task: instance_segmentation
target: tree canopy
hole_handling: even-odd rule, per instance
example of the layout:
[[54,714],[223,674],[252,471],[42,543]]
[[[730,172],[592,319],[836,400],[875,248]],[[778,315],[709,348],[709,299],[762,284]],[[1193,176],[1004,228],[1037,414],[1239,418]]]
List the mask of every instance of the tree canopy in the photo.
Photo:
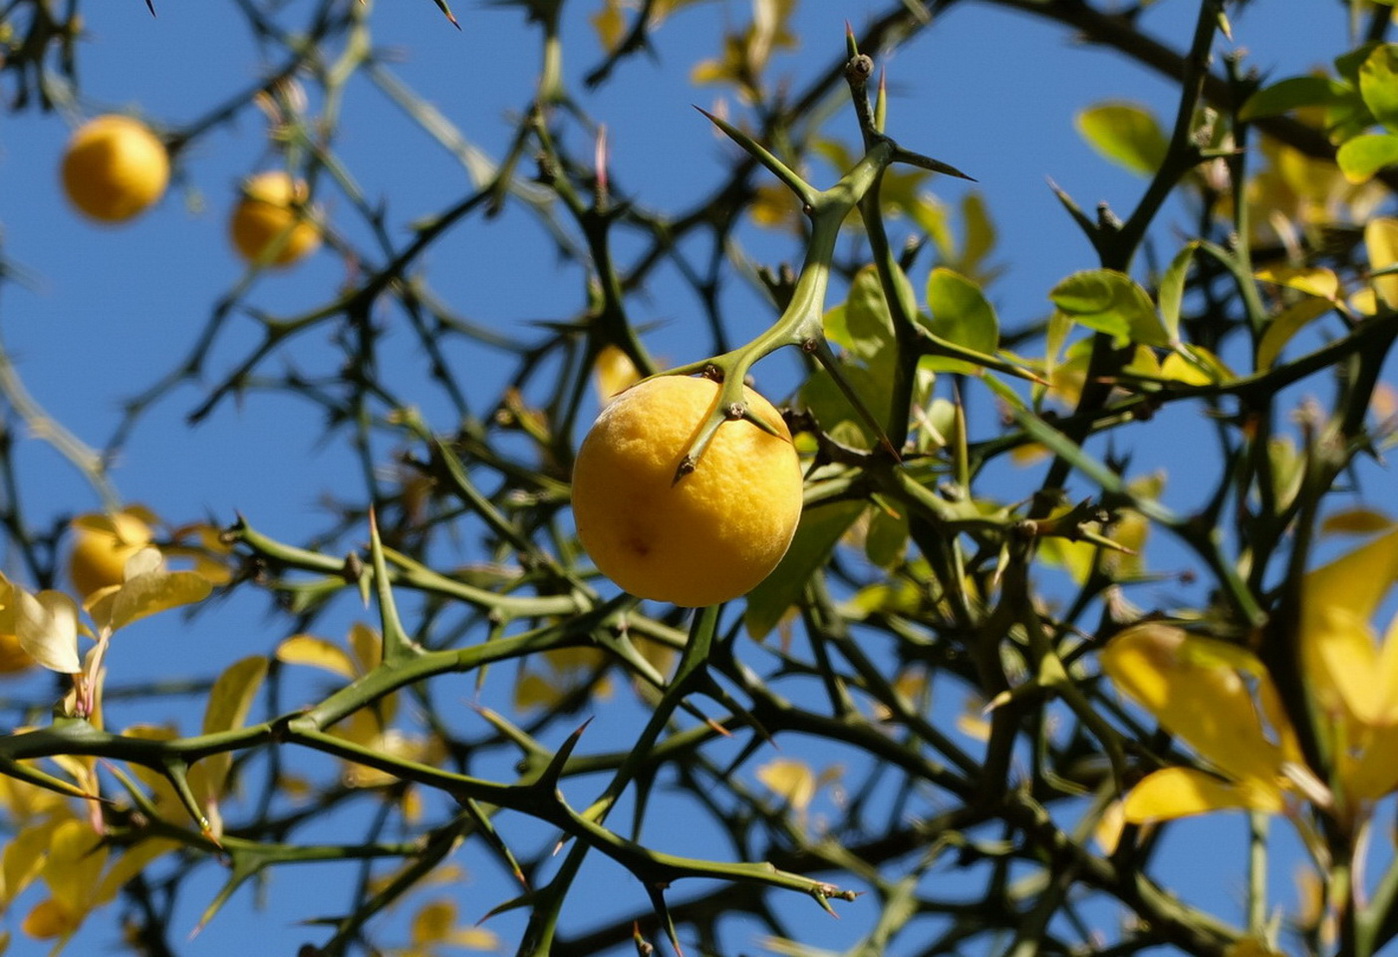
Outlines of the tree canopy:
[[[0,923],[8,952],[202,953],[215,926],[324,955],[498,951],[532,957],[623,953],[849,955],[1180,953],[1208,957],[1378,954],[1398,933],[1398,861],[1390,821],[1398,798],[1398,526],[1385,456],[1398,420],[1390,351],[1398,331],[1398,52],[1391,4],[1349,0],[1296,9],[1221,0],[890,0],[835,14],[788,0],[504,0],[492,9],[325,0],[214,3],[205,46],[176,47],[165,5],[17,0],[0,11],[1,144],[49,178],[4,175],[0,368]],[[983,32],[958,81],[999,138],[981,149],[1037,157],[1015,118],[1064,108],[1069,78],[1035,72],[1050,46],[1087,72],[1092,99],[1067,104],[1080,168],[1040,171],[1056,209],[1032,217],[979,168],[927,79],[945,22],[1010,12],[1032,33]],[[34,377],[36,343],[79,354],[83,336],[23,322],[47,286],[92,297],[118,318],[100,373]],[[710,380],[705,392],[619,425],[575,504],[573,470],[592,423],[678,375]],[[171,58],[157,107],[123,100],[122,71],[149,68],[120,43],[135,32]],[[1266,44],[1288,30],[1307,46],[1308,65],[1275,71]],[[1146,102],[1097,56],[1105,52],[1169,93]],[[246,450],[221,458],[217,437],[246,415],[259,423]],[[702,105],[681,138],[666,89]],[[416,49],[443,50],[455,73],[414,70]]]

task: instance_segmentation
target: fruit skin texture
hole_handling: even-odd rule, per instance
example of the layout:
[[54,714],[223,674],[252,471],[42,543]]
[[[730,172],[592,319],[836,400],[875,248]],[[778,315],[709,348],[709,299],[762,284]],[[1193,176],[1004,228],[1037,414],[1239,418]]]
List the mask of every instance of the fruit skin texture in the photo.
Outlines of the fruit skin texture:
[[91,120],[76,131],[70,140],[61,165],[61,179],[66,194],[73,206],[89,217],[100,222],[119,223],[135,217],[160,199],[167,187],[170,175],[169,156],[162,142],[143,124],[133,118],[117,115],[104,115]]
[[119,512],[108,516],[92,515],[80,517],[73,522],[74,540],[69,559],[69,576],[76,591],[83,599],[102,588],[123,583],[126,561],[152,541],[153,533],[149,525],[140,518],[127,512]]
[[294,180],[284,171],[276,170],[258,174],[244,183],[242,195],[231,215],[229,226],[230,238],[241,256],[250,263],[258,262],[289,227],[290,231],[276,254],[265,265],[284,267],[295,263],[318,248],[320,241],[320,229],[295,207],[304,204],[309,194],[304,181]]
[[597,567],[623,589],[639,597],[698,607],[730,600],[748,592],[772,571],[788,549],[801,513],[803,476],[786,423],[766,399],[745,387],[747,407],[780,434],[774,437],[746,420],[723,422],[695,470],[675,483],[676,468],[719,397],[719,385],[709,379],[665,376],[646,380],[617,396],[602,412],[581,445],[574,469],[572,498],[578,537]]

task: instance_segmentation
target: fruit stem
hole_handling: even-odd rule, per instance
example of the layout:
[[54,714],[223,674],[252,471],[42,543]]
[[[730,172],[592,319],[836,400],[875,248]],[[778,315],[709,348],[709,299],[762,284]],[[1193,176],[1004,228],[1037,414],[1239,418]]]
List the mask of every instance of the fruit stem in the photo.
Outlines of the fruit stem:
[[[823,316],[832,260],[841,225],[895,157],[898,148],[888,139],[872,144],[861,160],[834,185],[825,191],[799,191],[809,198],[803,210],[811,221],[812,230],[805,257],[791,297],[783,313],[767,330],[741,347],[712,358],[670,370],[664,374],[688,375],[702,372],[723,383],[717,400],[682,459],[674,480],[679,481],[698,467],[703,454],[720,426],[731,419],[730,409],[745,408],[743,385],[748,370],[760,359],[785,346],[796,346],[809,353],[825,347]],[[853,392],[845,387],[837,369],[829,369],[866,421],[874,421]]]

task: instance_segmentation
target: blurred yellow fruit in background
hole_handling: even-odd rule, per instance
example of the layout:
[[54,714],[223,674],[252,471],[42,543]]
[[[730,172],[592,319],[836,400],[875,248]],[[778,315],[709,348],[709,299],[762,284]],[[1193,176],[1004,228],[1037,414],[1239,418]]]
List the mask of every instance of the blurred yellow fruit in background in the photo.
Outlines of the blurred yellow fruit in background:
[[152,529],[144,518],[130,510],[108,515],[92,514],[77,517],[73,521],[74,540],[69,560],[70,579],[79,597],[86,598],[98,589],[123,583],[126,561],[152,541]]
[[170,170],[168,153],[160,139],[138,120],[121,115],[106,115],[95,118],[78,129],[70,140],[61,164],[61,179],[67,197],[78,210],[97,221],[115,223],[131,219],[159,200],[168,185]]
[[258,174],[244,183],[241,196],[231,215],[229,229],[232,242],[242,257],[250,263],[261,262],[264,256],[269,257],[264,265],[280,267],[291,265],[314,251],[320,244],[320,230],[308,217],[304,205],[308,198],[308,189],[304,181],[294,180],[285,172],[277,170]]

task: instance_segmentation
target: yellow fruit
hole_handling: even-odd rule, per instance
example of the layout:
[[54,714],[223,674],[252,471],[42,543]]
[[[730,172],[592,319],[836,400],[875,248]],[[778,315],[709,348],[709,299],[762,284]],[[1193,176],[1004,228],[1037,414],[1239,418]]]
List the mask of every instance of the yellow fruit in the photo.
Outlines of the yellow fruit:
[[64,189],[71,203],[84,214],[98,221],[115,223],[131,219],[159,200],[167,186],[170,174],[169,156],[163,144],[142,122],[126,116],[106,115],[90,120],[73,134],[62,161],[61,176]]
[[251,263],[260,262],[265,253],[271,257],[264,265],[281,267],[291,265],[319,247],[320,235],[318,227],[307,218],[303,207],[308,197],[308,190],[304,181],[293,181],[285,171],[267,171],[251,178],[243,186],[241,198],[233,210],[229,227],[231,240],[243,258]]
[[152,541],[152,530],[144,520],[128,512],[119,512],[111,515],[85,515],[73,520],[74,540],[69,561],[70,579],[79,595],[85,598],[99,589],[123,583],[126,561]]
[[696,607],[730,600],[748,592],[773,570],[789,546],[801,513],[803,480],[799,460],[784,421],[765,398],[745,388],[747,407],[780,435],[775,437],[747,421],[724,421],[694,471],[675,482],[676,468],[719,398],[719,385],[709,379],[664,376],[644,381],[616,397],[602,412],[581,445],[574,470],[572,498],[578,537],[598,568],[625,590],[640,597]]

